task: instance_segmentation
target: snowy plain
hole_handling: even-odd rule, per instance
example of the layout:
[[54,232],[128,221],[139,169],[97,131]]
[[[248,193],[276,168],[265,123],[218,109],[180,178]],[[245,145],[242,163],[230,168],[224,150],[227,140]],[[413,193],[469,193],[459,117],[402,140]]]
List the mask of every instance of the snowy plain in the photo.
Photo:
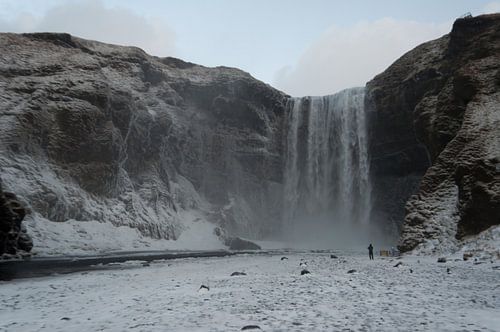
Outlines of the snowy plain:
[[[500,331],[500,261],[449,260],[445,263],[436,263],[436,257],[406,256],[400,259],[376,257],[373,262],[363,255],[352,253],[335,253],[339,258],[330,258],[329,252],[284,252],[239,255],[221,258],[196,258],[161,261],[144,266],[139,263],[127,263],[112,270],[81,272],[65,275],[0,282],[0,331],[238,331],[248,325],[256,325],[265,331]],[[230,276],[234,272],[245,272],[244,276]],[[301,275],[303,269],[309,270],[311,274]],[[209,290],[200,289],[201,284],[208,286]]]

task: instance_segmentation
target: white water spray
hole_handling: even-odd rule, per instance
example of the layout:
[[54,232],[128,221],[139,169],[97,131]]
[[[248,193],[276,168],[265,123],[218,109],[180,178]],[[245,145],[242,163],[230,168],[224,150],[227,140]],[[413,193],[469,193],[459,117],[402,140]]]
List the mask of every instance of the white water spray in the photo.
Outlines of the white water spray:
[[370,201],[370,189],[366,125],[364,105],[364,88],[353,88],[329,96],[296,98],[291,100],[288,107],[287,126],[284,208],[283,212],[285,233],[291,236],[294,241],[302,239],[316,245],[341,245],[345,246],[355,238],[364,242],[363,230],[369,229]]

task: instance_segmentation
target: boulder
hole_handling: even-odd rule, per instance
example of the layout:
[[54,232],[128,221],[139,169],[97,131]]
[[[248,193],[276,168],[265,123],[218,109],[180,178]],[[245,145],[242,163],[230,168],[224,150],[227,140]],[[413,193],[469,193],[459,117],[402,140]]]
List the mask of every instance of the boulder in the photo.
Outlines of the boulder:
[[247,325],[243,327],[242,326],[241,331],[260,330],[262,329],[258,326],[258,325]]
[[231,237],[226,241],[226,245],[228,246],[230,250],[261,250],[260,246],[250,241],[242,239],[238,237]]

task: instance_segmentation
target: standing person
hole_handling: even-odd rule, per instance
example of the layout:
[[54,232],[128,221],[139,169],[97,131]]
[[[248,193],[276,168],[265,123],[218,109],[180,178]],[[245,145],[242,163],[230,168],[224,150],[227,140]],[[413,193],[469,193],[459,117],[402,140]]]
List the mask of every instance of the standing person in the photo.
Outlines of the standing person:
[[373,260],[374,258],[373,251],[373,247],[371,243],[370,244],[368,248],[369,252],[369,256],[370,260]]

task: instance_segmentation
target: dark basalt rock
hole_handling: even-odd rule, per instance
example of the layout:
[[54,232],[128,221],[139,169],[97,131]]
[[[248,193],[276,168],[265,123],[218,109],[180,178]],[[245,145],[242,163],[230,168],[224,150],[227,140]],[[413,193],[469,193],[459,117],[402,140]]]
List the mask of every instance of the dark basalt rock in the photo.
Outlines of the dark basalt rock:
[[205,285],[201,285],[199,289],[197,290],[200,291],[209,291],[210,289],[209,287]]
[[226,242],[226,245],[228,245],[230,250],[261,250],[260,246],[250,241],[242,239],[238,237],[231,237],[233,238],[229,238]]
[[257,325],[248,325],[244,326],[241,330],[243,331],[256,330],[261,330],[261,328]]
[[22,224],[22,222],[27,212],[25,205],[18,200],[15,194],[3,191],[1,179],[0,180],[0,256],[5,254],[10,255],[15,255],[21,252],[25,253],[30,252],[33,246],[32,240]]
[[246,276],[247,274],[243,272],[236,272],[238,271],[231,273],[231,276]]
[[310,271],[309,271],[305,269],[304,268],[301,272],[301,276],[302,275],[310,274]]
[[457,20],[450,34],[436,40],[425,43],[410,51],[367,84],[367,96],[366,103],[369,113],[369,126],[375,221],[381,221],[381,227],[387,228],[383,220],[392,220],[392,231],[402,234],[398,248],[402,251],[409,251],[429,239],[437,239],[442,245],[452,245],[467,235],[475,235],[493,225],[500,224],[500,176],[498,170],[500,155],[498,108],[500,104],[499,72],[500,66],[500,14],[494,14]]

